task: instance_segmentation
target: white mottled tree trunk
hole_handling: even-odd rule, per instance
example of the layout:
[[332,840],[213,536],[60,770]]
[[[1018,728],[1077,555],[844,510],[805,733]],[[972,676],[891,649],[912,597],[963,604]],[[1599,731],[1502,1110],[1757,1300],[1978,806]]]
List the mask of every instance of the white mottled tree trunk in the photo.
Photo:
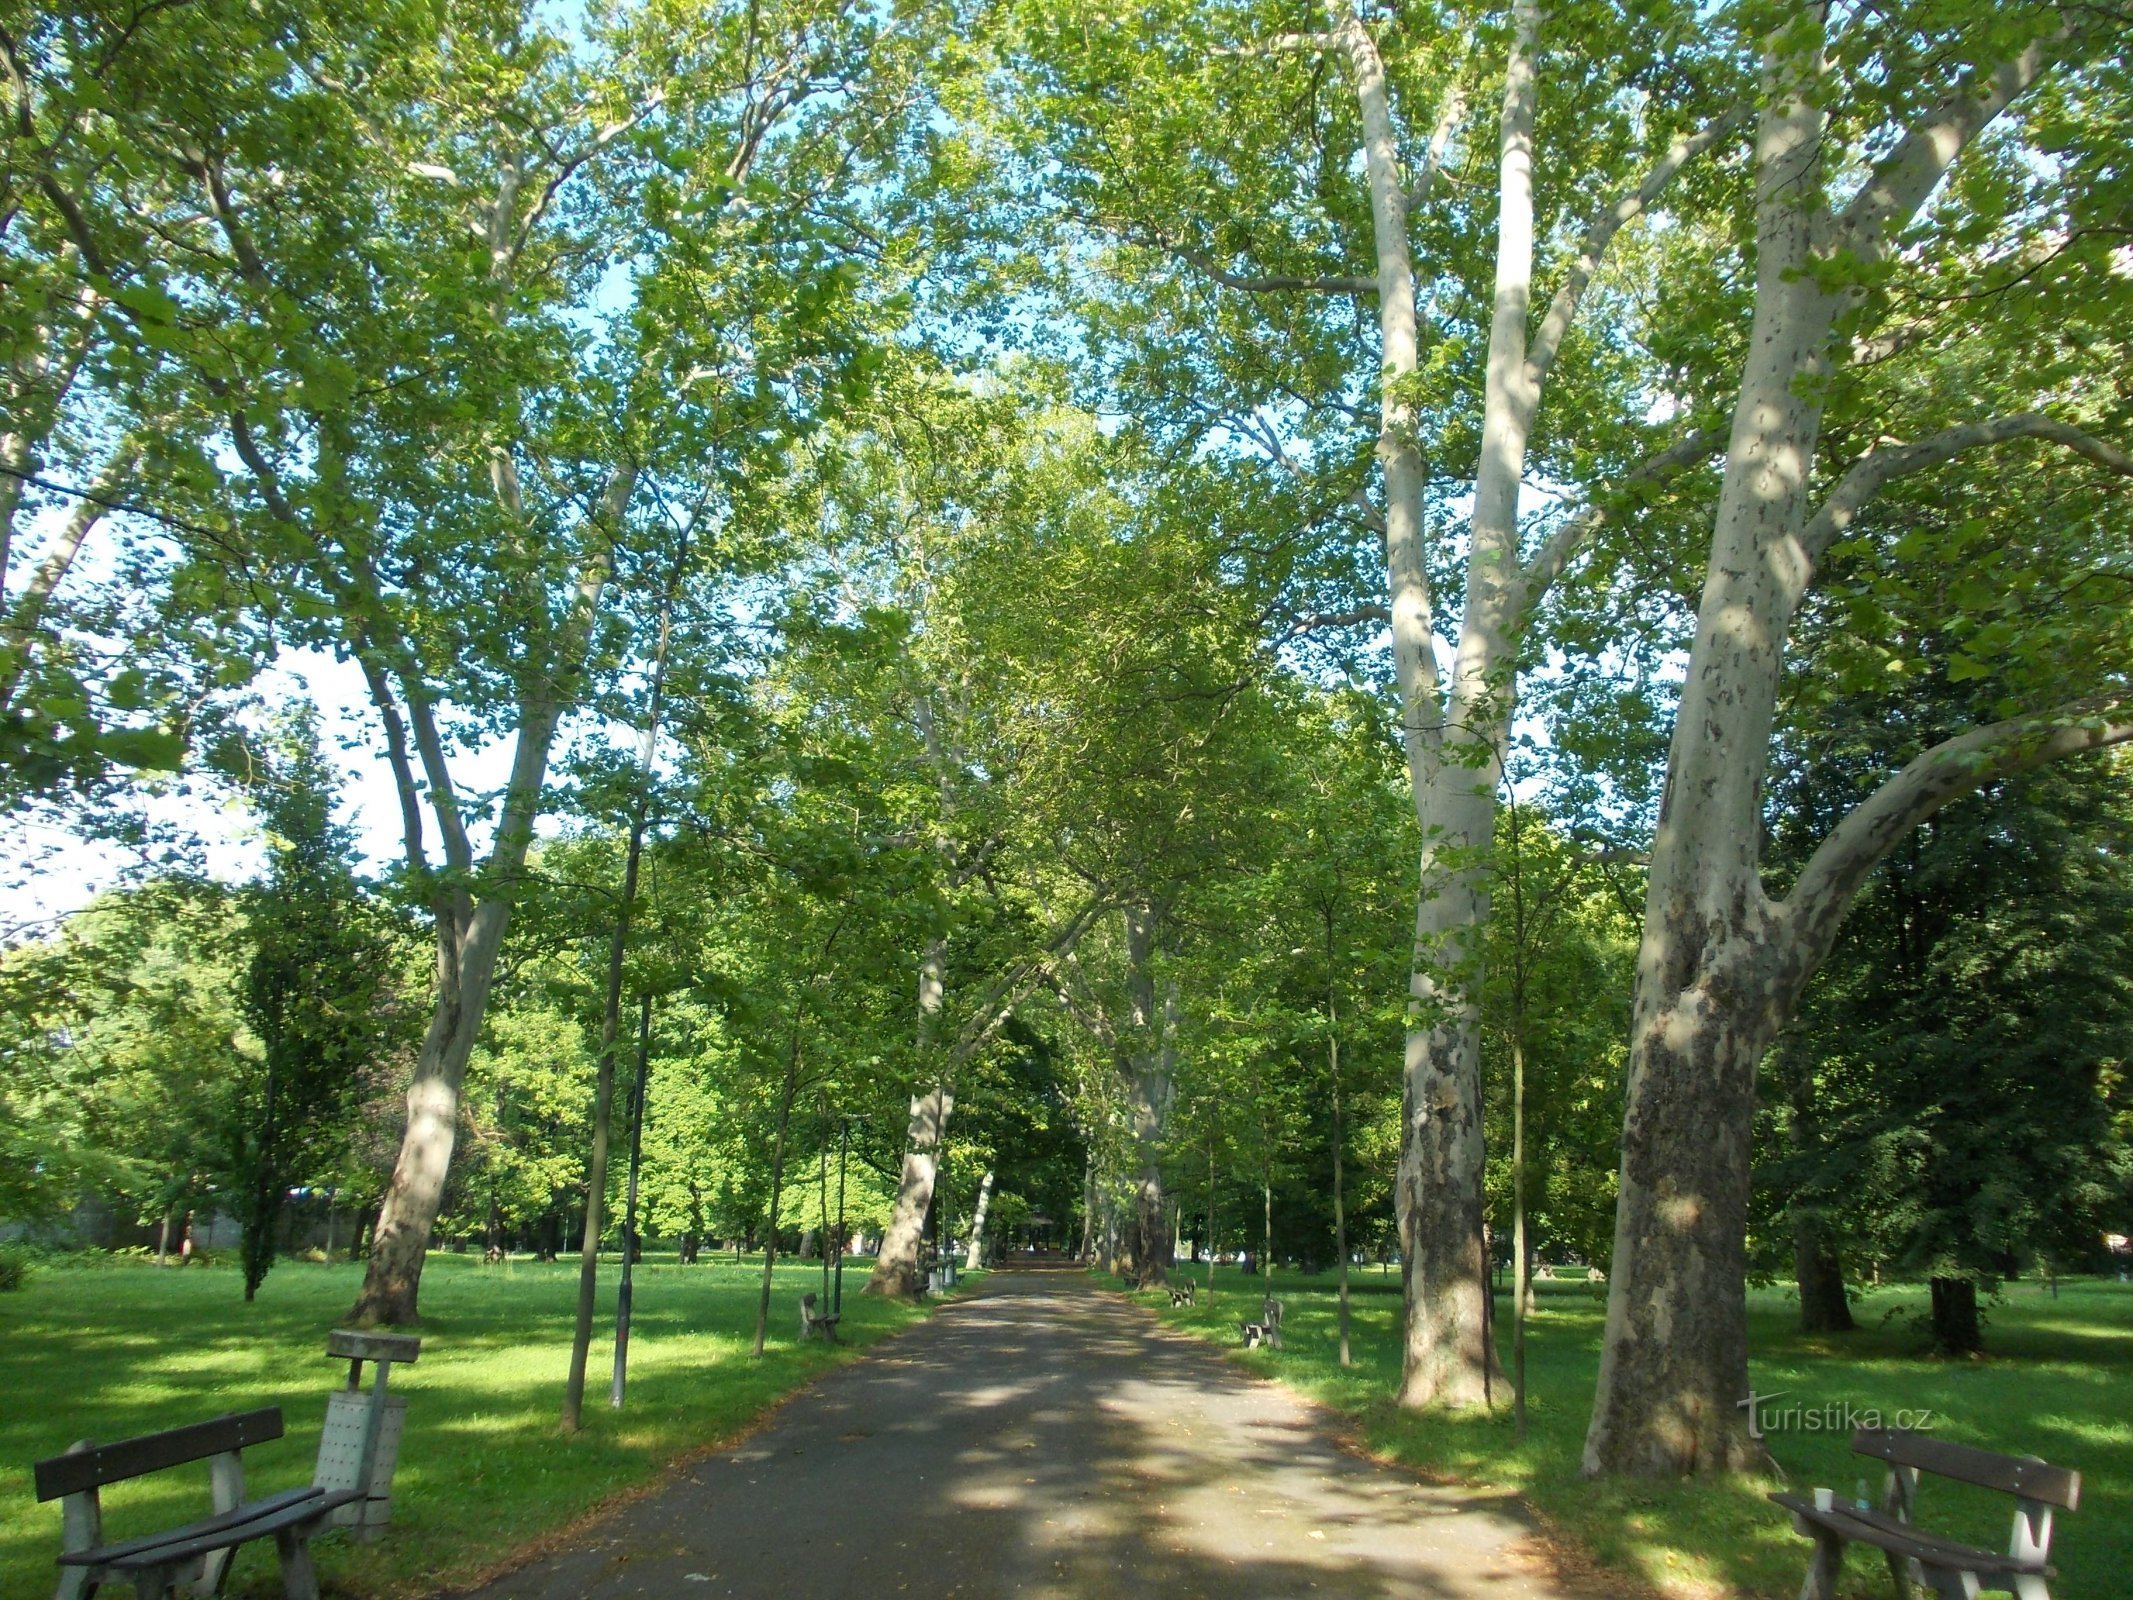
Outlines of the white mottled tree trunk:
[[988,1169],[982,1176],[973,1214],[966,1256],[966,1269],[974,1271],[984,1265],[985,1232],[995,1184],[996,1173]]
[[1816,269],[1839,252],[1869,263],[1880,257],[1970,139],[2042,70],[2036,49],[1963,87],[1889,153],[1841,216],[1825,207],[1821,38],[1795,27],[1769,63],[1756,148],[1756,297],[1692,652],[1674,730],[1652,861],[1635,996],[1616,1229],[1601,1370],[1582,1463],[1585,1473],[1663,1476],[1739,1471],[1764,1459],[1741,1404],[1748,1392],[1745,1259],[1755,1072],[1873,863],[1936,808],[2003,770],[2133,736],[2133,729],[2097,725],[2039,735],[2034,724],[1996,724],[1924,753],[1850,814],[1819,846],[1785,902],[1769,898],[1761,882],[1762,789],[1789,628],[1833,519],[1806,514],[1835,325],[1849,292]]
[[1154,908],[1139,906],[1125,910],[1128,959],[1130,1110],[1137,1165],[1131,1250],[1134,1276],[1142,1287],[1163,1285],[1174,1262],[1174,1237],[1169,1227],[1161,1161],[1171,1105],[1175,1064],[1172,1031],[1175,997],[1166,993],[1159,1008],[1153,963],[1158,917]]
[[1423,846],[1403,1090],[1404,1121],[1396,1195],[1405,1285],[1401,1403],[1409,1407],[1487,1405],[1493,1398],[1498,1365],[1490,1344],[1483,1206],[1484,1147],[1479,1012],[1497,793],[1515,692],[1514,640],[1526,604],[1527,580],[1519,559],[1519,499],[1523,467],[1541,382],[1526,360],[1533,259],[1532,134],[1536,88],[1533,55],[1539,12],[1532,0],[1515,5],[1499,133],[1499,234],[1485,391],[1483,443],[1471,527],[1465,605],[1441,734],[1423,750],[1414,790]]

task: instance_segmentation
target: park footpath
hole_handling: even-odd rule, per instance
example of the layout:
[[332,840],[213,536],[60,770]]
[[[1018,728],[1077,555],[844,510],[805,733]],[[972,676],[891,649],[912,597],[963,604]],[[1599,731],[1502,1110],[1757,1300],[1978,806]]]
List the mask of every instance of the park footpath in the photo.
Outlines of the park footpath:
[[564,1548],[472,1592],[483,1600],[713,1600],[876,1600],[897,1595],[1048,1600],[1253,1600],[1314,1594],[1392,1600],[1565,1600],[1514,1500],[1425,1483],[1347,1451],[1324,1430],[1325,1415],[1284,1388],[1241,1372],[1200,1341],[1163,1330],[1146,1312],[1075,1271],[994,1271],[973,1295],[809,1387],[742,1444],[694,1460],[677,1482],[587,1527]]

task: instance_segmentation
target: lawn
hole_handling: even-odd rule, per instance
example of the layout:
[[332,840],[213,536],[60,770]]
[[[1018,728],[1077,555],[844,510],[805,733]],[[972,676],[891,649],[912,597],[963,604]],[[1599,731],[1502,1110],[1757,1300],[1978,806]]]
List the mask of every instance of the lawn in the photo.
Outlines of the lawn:
[[[1923,1285],[1876,1290],[1857,1307],[1860,1329],[1846,1336],[1806,1338],[1796,1332],[1796,1303],[1776,1288],[1751,1292],[1751,1381],[1760,1395],[1784,1394],[1771,1411],[1800,1408],[1787,1427],[1765,1412],[1769,1448],[1788,1485],[1853,1491],[1863,1477],[1878,1504],[1880,1466],[1851,1455],[1844,1405],[1894,1426],[1897,1412],[1928,1412],[1936,1436],[2012,1454],[2034,1454],[2083,1472],[2082,1507],[2054,1529],[2055,1592],[2075,1596],[2122,1592],[2133,1563],[2133,1285],[2070,1278],[2054,1300],[2039,1282],[2013,1282],[1990,1312],[1987,1359],[1952,1363],[1923,1355]],[[1528,1337],[1530,1428],[1526,1445],[1516,1446],[1509,1412],[1462,1420],[1402,1416],[1386,1401],[1397,1374],[1398,1277],[1364,1271],[1353,1281],[1353,1369],[1338,1368],[1332,1278],[1277,1275],[1274,1288],[1284,1301],[1284,1351],[1235,1352],[1235,1358],[1345,1412],[1369,1447],[1435,1475],[1518,1490],[1559,1530],[1607,1569],[1670,1596],[1794,1596],[1799,1590],[1809,1546],[1762,1496],[1774,1483],[1592,1485],[1575,1474],[1596,1376],[1603,1303],[1587,1285],[1543,1281]],[[2004,1549],[2013,1502],[2000,1495],[1928,1478],[1921,1488],[1921,1521],[1975,1543]],[[1167,1319],[1225,1345],[1238,1345],[1237,1323],[1256,1314],[1261,1286],[1225,1272],[1196,1308],[1171,1309],[1163,1295],[1142,1295]],[[1853,1550],[1844,1595],[1887,1596],[1892,1589],[1876,1554]],[[1507,1346],[1509,1296],[1496,1301]],[[1835,1429],[1808,1429],[1835,1408]]]
[[[674,1457],[739,1433],[781,1396],[851,1352],[795,1344],[798,1296],[820,1284],[820,1263],[778,1267],[769,1350],[760,1362],[749,1356],[761,1264],[639,1265],[626,1408],[608,1407],[615,1264],[606,1266],[583,1432],[567,1439],[557,1428],[575,1299],[576,1263],[483,1265],[477,1258],[434,1255],[424,1275],[421,1360],[393,1371],[392,1389],[409,1397],[391,1533],[380,1543],[357,1547],[335,1532],[315,1545],[327,1593],[363,1597],[418,1595],[467,1578],[619,1494],[654,1480]],[[354,1301],[361,1268],[283,1262],[248,1306],[234,1268],[157,1269],[147,1264],[46,1268],[0,1300],[0,1595],[47,1594],[56,1576],[60,1507],[34,1504],[29,1464],[84,1437],[111,1440],[266,1404],[283,1406],[289,1435],[245,1454],[248,1488],[255,1494],[309,1481],[328,1391],[345,1380],[346,1366],[324,1356],[324,1336]],[[206,1513],[205,1463],[106,1490],[107,1536],[156,1531]],[[843,1335],[855,1349],[906,1325],[918,1312],[858,1294],[866,1264],[846,1267]],[[271,1544],[240,1553],[229,1593],[279,1595]]]

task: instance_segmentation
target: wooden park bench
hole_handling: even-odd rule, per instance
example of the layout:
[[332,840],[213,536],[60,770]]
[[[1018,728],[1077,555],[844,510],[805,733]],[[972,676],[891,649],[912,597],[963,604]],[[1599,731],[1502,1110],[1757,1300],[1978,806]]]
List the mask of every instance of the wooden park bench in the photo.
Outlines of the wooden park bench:
[[[2013,1457],[1939,1440],[1909,1430],[1859,1429],[1853,1438],[1853,1451],[1889,1463],[1882,1512],[1837,1503],[1826,1511],[1796,1494],[1771,1494],[1770,1499],[1793,1514],[1796,1530],[1816,1543],[1800,1600],[1834,1600],[1846,1543],[1864,1543],[1882,1551],[1899,1594],[1908,1597],[1914,1582],[1946,1600],[1970,1600],[1983,1590],[2006,1591],[2023,1600],[2049,1600],[2046,1580],[2056,1574],[2047,1562],[2054,1509],[2075,1510],[2080,1488],[2079,1474],[2029,1457]],[[1920,1472],[2004,1492],[2017,1498],[2010,1546],[2004,1554],[1961,1543],[1917,1527],[1915,1517]]]
[[[283,1437],[283,1413],[273,1406],[100,1446],[84,1440],[65,1453],[33,1464],[37,1501],[62,1500],[63,1544],[57,1600],[90,1596],[105,1584],[130,1583],[140,1600],[161,1600],[180,1584],[191,1584],[204,1594],[218,1591],[237,1547],[268,1537],[278,1546],[286,1600],[319,1600],[307,1541],[337,1508],[362,1496],[355,1490],[330,1491],[310,1485],[247,1501],[244,1495],[242,1449]],[[102,1539],[100,1487],[204,1459],[209,1462],[211,1516],[166,1532],[106,1545]]]
[[835,1325],[841,1320],[841,1314],[824,1315],[817,1313],[818,1295],[811,1292],[802,1296],[800,1303],[800,1341],[805,1342],[819,1338],[830,1344],[839,1343]]

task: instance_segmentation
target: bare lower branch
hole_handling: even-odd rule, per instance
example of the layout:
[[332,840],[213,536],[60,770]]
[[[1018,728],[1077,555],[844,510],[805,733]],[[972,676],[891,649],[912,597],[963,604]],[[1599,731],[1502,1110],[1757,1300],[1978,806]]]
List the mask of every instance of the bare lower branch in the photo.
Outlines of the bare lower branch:
[[1108,897],[1093,895],[1086,899],[1054,934],[1042,951],[1001,971],[987,987],[949,1052],[951,1065],[960,1065],[991,1039],[1023,1000],[1038,986],[1055,986],[1058,966],[1071,956],[1082,934],[1108,906]]
[[359,644],[352,652],[360,668],[385,731],[388,757],[401,815],[404,854],[411,873],[418,883],[428,874],[428,862],[423,837],[419,791],[408,757],[405,727],[390,690],[389,680],[382,666],[366,648]]
[[1263,275],[1234,273],[1220,267],[1202,253],[1176,246],[1168,246],[1172,253],[1218,283],[1241,291],[1259,293],[1304,292],[1349,296],[1374,295],[1377,291],[1376,279],[1370,277],[1337,275],[1298,276],[1294,275]]
[[1387,606],[1371,604],[1358,606],[1344,611],[1312,613],[1296,620],[1283,632],[1283,641],[1312,632],[1347,628],[1365,624],[1390,625],[1390,610]]
[[1443,172],[1444,156],[1453,135],[1464,118],[1467,102],[1465,85],[1456,79],[1447,91],[1425,150],[1422,167],[1406,199],[1410,214],[1426,202]]
[[1831,543],[1844,535],[1867,505],[1893,481],[1944,462],[1965,451],[2021,438],[2036,438],[2055,442],[2114,473],[2133,477],[2133,457],[2074,426],[2039,413],[2023,413],[1982,422],[1956,425],[1911,443],[1883,443],[1854,463],[1802,532],[1802,548],[1809,561],[1819,561]]
[[1606,502],[1627,489],[1658,485],[1716,454],[1726,444],[1727,432],[1720,428],[1697,429],[1647,458],[1615,483],[1594,494],[1589,503],[1559,526],[1526,565],[1524,609],[1528,614],[1544,597],[1591,535],[1607,520]]
[[84,543],[133,470],[139,456],[138,445],[129,438],[104,468],[97,481],[97,493],[82,493],[23,590],[0,623],[0,629],[10,648],[0,659],[0,712],[10,706],[29,667],[34,639],[45,617],[53,594],[69,572]]
[[1617,232],[1647,209],[1691,160],[1720,142],[1747,121],[1750,108],[1744,102],[1672,144],[1635,189],[1613,199],[1590,218],[1576,253],[1536,332],[1524,366],[1529,391],[1537,391],[1545,381],[1579,309],[1584,294]]
[[1210,57],[1220,59],[1254,59],[1301,52],[1321,52],[1334,48],[1338,42],[1332,33],[1292,33],[1272,37],[1246,45],[1219,48],[1209,51]]
[[1779,911],[1803,961],[1800,971],[1810,971],[1825,957],[1852,899],[1865,878],[1902,838],[1951,802],[2001,778],[2058,760],[2133,741],[2133,720],[2126,720],[2127,702],[2123,696],[2073,703],[2041,716],[2012,719],[1974,729],[1938,744],[1915,758],[1845,816],[1814,852]]

